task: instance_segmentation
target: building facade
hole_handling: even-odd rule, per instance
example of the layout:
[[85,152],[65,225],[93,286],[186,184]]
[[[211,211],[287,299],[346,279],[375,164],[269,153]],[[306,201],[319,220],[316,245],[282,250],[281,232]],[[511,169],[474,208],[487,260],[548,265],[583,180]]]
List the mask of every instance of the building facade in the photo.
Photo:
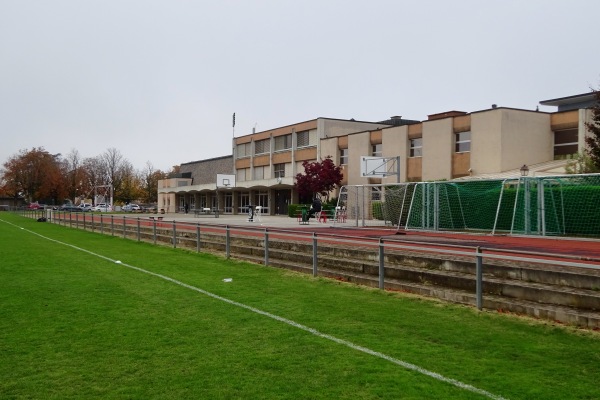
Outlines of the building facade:
[[[288,205],[299,201],[294,185],[295,174],[303,172],[302,163],[332,157],[335,163],[342,167],[344,178],[342,185],[352,185],[494,177],[505,175],[518,175],[521,165],[527,165],[534,174],[563,174],[567,156],[585,150],[586,123],[591,121],[591,108],[595,102],[594,94],[590,93],[539,102],[546,106],[558,106],[558,112],[544,112],[493,106],[488,109],[472,112],[454,111],[432,114],[424,122],[393,117],[385,121],[373,122],[320,118],[239,137],[233,139],[233,155],[181,165],[182,175],[159,182],[159,207],[171,212],[183,210],[186,203],[190,209],[213,206],[225,213],[245,213],[249,205],[262,207],[263,212],[272,215],[287,214]],[[399,175],[377,177],[361,175],[361,156],[389,158],[398,163]],[[216,188],[216,172],[235,175],[235,187],[225,190]]]

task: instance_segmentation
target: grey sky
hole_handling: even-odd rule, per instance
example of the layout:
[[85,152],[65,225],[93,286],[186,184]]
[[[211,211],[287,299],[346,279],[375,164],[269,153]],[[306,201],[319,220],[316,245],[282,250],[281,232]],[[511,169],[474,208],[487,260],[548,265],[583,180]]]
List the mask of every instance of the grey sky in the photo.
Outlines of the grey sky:
[[489,108],[491,104],[532,110],[543,100],[587,92],[600,84],[600,53],[596,48],[600,3],[596,0],[411,1],[285,0],[228,1],[82,0],[27,1],[0,0],[0,164],[21,149],[43,146],[48,152],[66,154],[75,147],[84,158],[98,155],[113,146],[140,170],[148,160],[163,171],[179,163],[231,154],[232,112],[236,113],[235,136],[250,134],[254,126],[259,131],[320,117],[377,121],[396,115],[423,121],[430,114],[451,110],[474,111]]

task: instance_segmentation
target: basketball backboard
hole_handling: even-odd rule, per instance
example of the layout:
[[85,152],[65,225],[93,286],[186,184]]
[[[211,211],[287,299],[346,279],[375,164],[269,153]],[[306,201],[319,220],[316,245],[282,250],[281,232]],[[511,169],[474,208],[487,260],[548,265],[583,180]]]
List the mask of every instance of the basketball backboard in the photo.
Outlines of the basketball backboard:
[[234,188],[236,185],[236,175],[232,174],[217,174],[217,180],[216,185],[217,189],[222,188]]
[[365,156],[361,156],[360,163],[360,177],[384,177],[390,175],[399,175],[399,157],[385,157]]

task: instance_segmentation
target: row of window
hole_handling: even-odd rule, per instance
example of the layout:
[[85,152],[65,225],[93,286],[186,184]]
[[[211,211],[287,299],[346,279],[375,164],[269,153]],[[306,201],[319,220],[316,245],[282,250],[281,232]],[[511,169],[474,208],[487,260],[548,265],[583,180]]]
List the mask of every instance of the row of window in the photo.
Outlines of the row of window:
[[[554,156],[557,157],[577,153],[578,147],[578,131],[575,129],[555,132]],[[471,131],[455,133],[455,153],[469,152],[471,148]],[[422,157],[423,138],[409,139],[409,157]],[[288,148],[280,146],[291,146],[291,134],[275,138],[275,149],[280,150]],[[281,178],[285,177],[285,164],[273,164],[273,173],[275,178]],[[340,165],[347,165],[349,157],[349,149],[340,149]],[[254,167],[253,180],[264,179],[264,167]],[[371,156],[382,157],[382,144],[374,144],[371,149]],[[255,142],[255,154],[263,154],[257,151],[268,152],[264,150],[264,143],[268,143],[269,139]],[[248,180],[246,169],[238,170],[238,181]],[[306,138],[308,138],[308,131],[297,134],[306,133]],[[302,145],[306,145],[304,141]]]
[[[461,132],[455,134],[455,152],[459,153],[462,152],[470,152],[471,132]],[[415,138],[413,139],[409,139],[409,157],[422,157],[422,138]],[[340,165],[348,165],[348,149],[340,149]],[[372,145],[372,151],[371,155],[377,157],[382,157],[382,144]]]
[[[250,193],[246,192],[237,194],[238,202],[238,213],[246,213],[248,205],[259,206],[263,207],[263,213],[268,214],[269,210],[268,203],[268,192],[264,191],[260,191],[255,193],[254,194],[254,201],[251,202],[250,197]],[[212,195],[201,195],[197,196],[193,195],[181,196],[179,198],[179,206],[181,210],[185,210],[186,203],[190,209],[210,207],[214,208],[219,206],[217,196]],[[233,213],[233,193],[224,193],[223,198],[224,204],[222,206],[225,213]],[[198,196],[198,204],[195,202]],[[168,197],[166,202],[169,202]],[[168,205],[163,202],[163,205]]]
[[[257,166],[252,169],[252,177],[250,174],[251,169],[249,168],[238,169],[236,172],[236,181],[260,180],[265,179],[265,171],[268,171],[269,166]],[[273,164],[273,178],[281,178],[285,177],[285,163],[278,164]],[[269,179],[268,175],[266,178]]]
[[[252,152],[252,143],[237,144],[236,148],[237,159],[254,155],[258,155],[270,153],[271,145],[271,138],[254,141],[254,152]],[[299,148],[317,145],[316,144],[317,137],[316,134],[316,130],[311,136],[311,131],[295,132],[296,138],[296,147]],[[283,135],[273,138],[273,147],[275,152],[280,151],[291,150],[293,146],[293,137],[291,133],[289,134]]]

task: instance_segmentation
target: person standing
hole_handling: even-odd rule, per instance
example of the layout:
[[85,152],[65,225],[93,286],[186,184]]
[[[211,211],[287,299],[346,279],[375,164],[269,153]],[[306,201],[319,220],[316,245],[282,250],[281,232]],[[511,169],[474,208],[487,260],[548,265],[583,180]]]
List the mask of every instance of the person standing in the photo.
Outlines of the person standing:
[[316,213],[321,212],[322,208],[322,203],[318,196],[317,195],[314,199],[308,214],[308,219],[309,219],[315,215]]

